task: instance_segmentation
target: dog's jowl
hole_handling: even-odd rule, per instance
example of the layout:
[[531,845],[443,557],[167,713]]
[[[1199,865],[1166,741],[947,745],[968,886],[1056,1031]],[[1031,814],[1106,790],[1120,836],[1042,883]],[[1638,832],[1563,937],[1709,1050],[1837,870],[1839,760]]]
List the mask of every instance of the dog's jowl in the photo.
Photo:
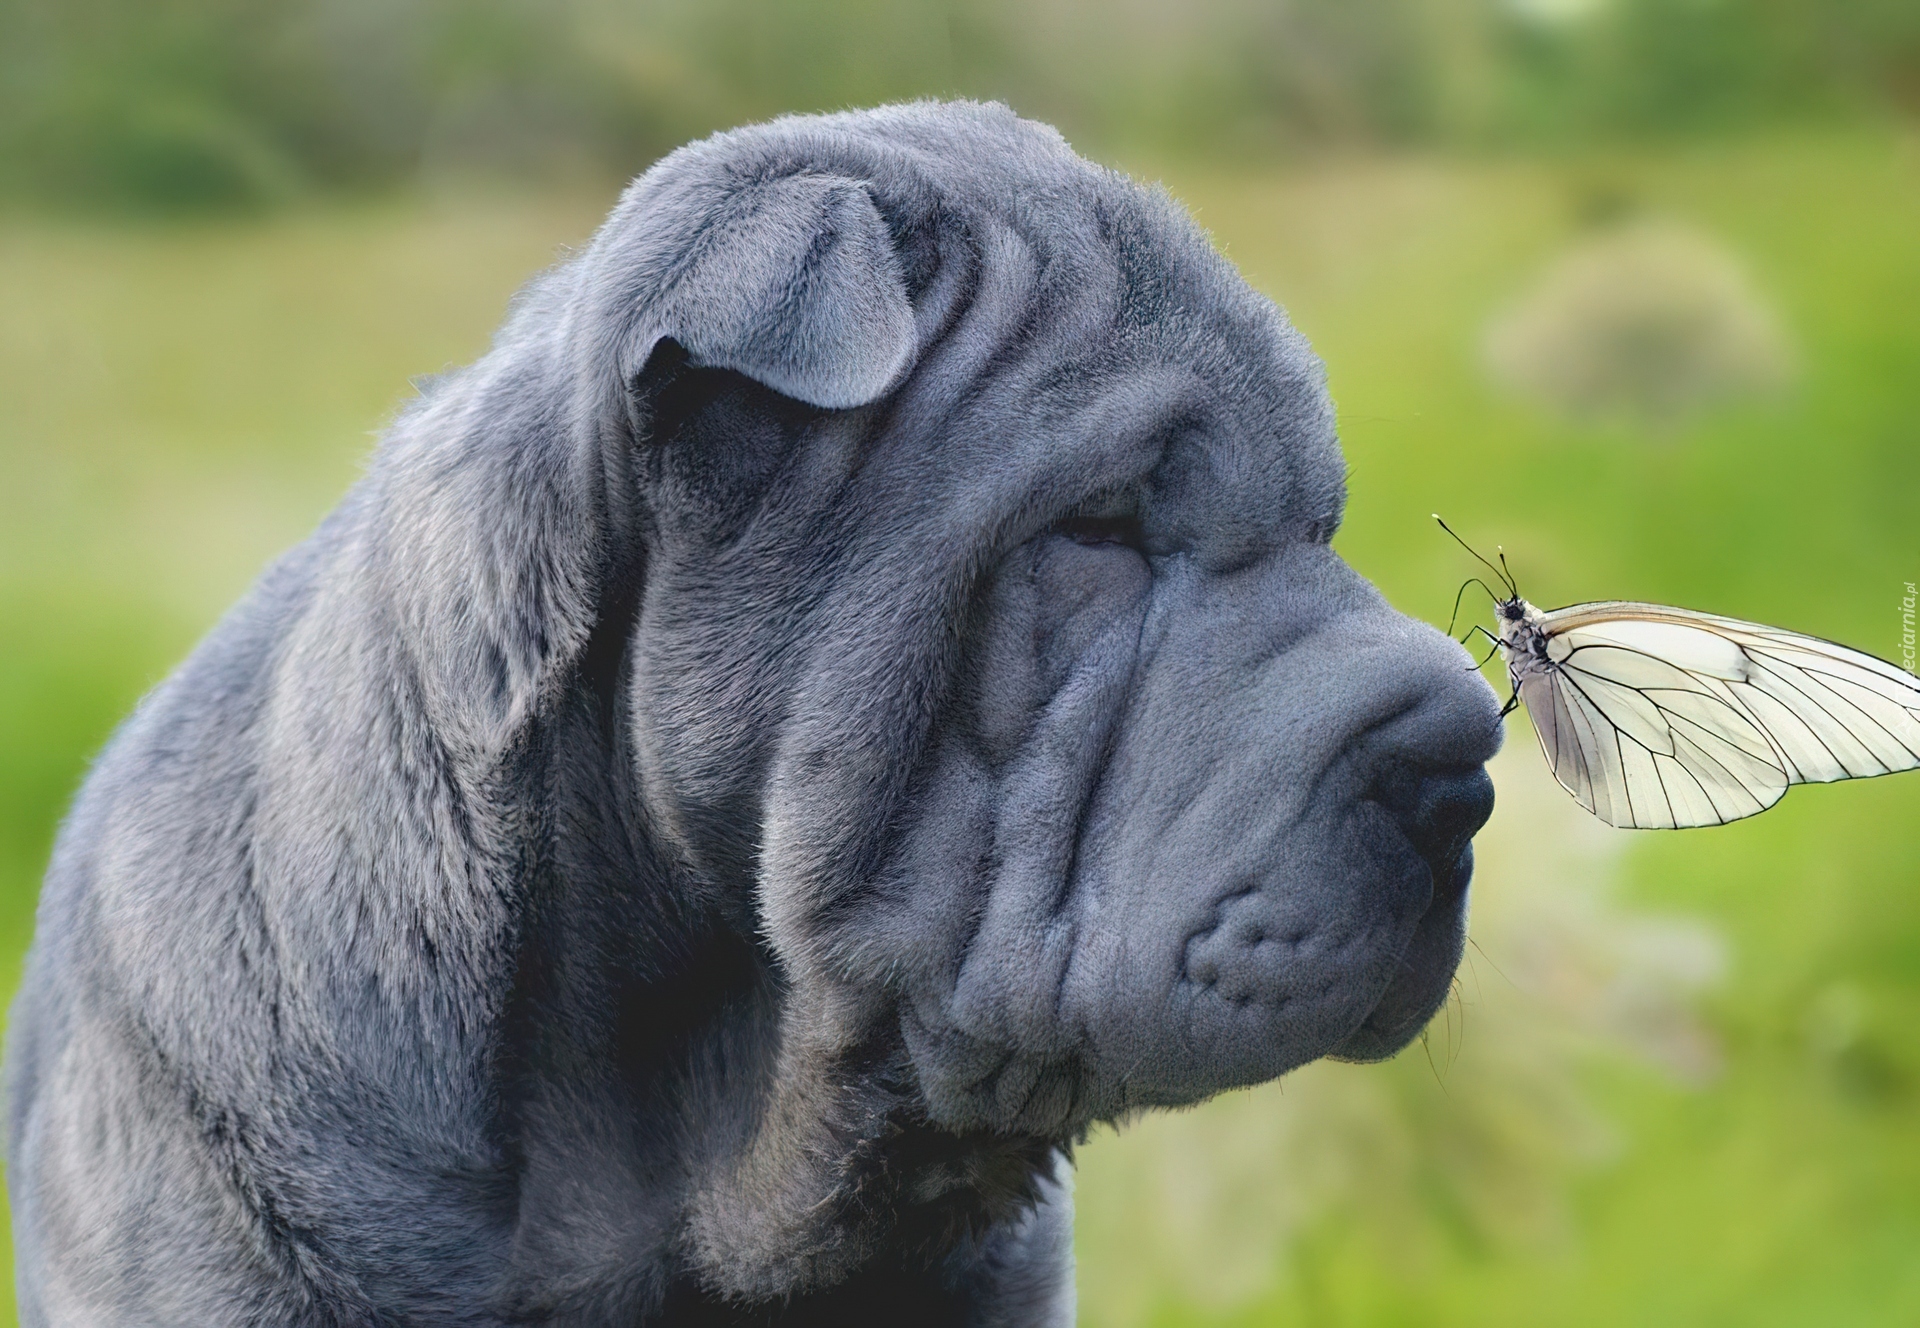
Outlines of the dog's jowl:
[[1413,1038],[1443,999],[1461,951],[1472,835],[1488,814],[1496,703],[1456,644],[1398,614],[1332,551],[1345,473],[1320,365],[1277,308],[1248,287],[1172,200],[1077,158],[1054,132],[993,106],[925,104],[750,127],[675,152],[634,183],[586,250],[527,289],[486,357],[426,389],[319,532],[280,561],[122,729],[80,793],[49,871],[10,1048],[12,1190],[25,1321],[58,1326],[1070,1322],[1070,1150],[1095,1122],[1272,1078],[1317,1057],[1382,1058]]

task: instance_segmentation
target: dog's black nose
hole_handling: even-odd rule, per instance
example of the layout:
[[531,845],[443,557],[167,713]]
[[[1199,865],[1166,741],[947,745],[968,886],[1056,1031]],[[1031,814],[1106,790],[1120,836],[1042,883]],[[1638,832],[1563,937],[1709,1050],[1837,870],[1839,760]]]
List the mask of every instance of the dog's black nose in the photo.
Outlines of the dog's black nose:
[[1421,769],[1406,765],[1380,784],[1376,798],[1393,816],[1417,852],[1434,868],[1436,887],[1446,880],[1469,841],[1490,817],[1494,803],[1493,783],[1483,766]]

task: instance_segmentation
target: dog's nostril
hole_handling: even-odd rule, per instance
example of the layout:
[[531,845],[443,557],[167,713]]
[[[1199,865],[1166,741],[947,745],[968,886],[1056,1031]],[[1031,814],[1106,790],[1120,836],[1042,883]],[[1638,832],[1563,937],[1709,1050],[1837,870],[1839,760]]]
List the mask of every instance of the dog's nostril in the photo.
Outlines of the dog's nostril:
[[1484,767],[1431,770],[1404,769],[1382,786],[1379,800],[1395,817],[1417,851],[1437,867],[1450,866],[1475,833],[1490,817],[1494,802],[1493,784]]

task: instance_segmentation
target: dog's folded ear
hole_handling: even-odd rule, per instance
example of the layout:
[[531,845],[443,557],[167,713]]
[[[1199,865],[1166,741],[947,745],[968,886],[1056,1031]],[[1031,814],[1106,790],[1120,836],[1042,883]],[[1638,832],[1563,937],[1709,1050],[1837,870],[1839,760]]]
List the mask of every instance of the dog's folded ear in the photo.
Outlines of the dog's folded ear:
[[616,236],[607,257],[624,269],[617,284],[636,301],[623,372],[631,383],[658,343],[670,339],[685,349],[691,365],[736,370],[787,396],[817,407],[842,410],[875,401],[902,375],[914,354],[914,319],[890,232],[865,186],[849,177],[804,172],[748,181],[643,179],[614,220],[627,234]]

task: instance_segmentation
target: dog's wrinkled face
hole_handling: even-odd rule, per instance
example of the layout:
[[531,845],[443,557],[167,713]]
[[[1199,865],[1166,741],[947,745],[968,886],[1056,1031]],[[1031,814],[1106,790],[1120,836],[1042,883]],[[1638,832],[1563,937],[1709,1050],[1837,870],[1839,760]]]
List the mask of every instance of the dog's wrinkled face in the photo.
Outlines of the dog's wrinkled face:
[[[1499,743],[1495,700],[1457,644],[1393,611],[1328,545],[1342,515],[1344,470],[1317,361],[1273,306],[1252,293],[1170,202],[1071,159],[1078,173],[1048,193],[1014,169],[957,217],[953,188],[905,203],[870,176],[913,330],[911,347],[867,347],[868,386],[820,388],[687,338],[646,341],[627,380],[645,441],[638,477],[653,527],[631,654],[631,733],[646,812],[696,890],[764,939],[793,986],[896,1030],[931,1118],[949,1127],[1059,1134],[1138,1106],[1188,1102],[1328,1056],[1386,1056],[1414,1036],[1444,999],[1462,948],[1471,837],[1492,807],[1483,764]],[[865,309],[832,333],[852,341],[890,315]]]

